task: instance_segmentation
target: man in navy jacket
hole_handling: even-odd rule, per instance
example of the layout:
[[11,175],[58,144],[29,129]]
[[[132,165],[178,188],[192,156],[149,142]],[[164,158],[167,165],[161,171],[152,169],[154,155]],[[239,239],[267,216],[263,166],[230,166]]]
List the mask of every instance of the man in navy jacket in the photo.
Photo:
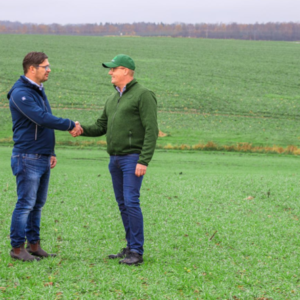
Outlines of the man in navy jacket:
[[[41,52],[30,52],[25,57],[23,61],[24,76],[20,77],[11,89],[8,94],[9,103],[12,117],[14,147],[12,152],[11,163],[12,171],[16,178],[18,199],[12,216],[11,229],[10,235],[12,248],[10,254],[12,258],[27,261],[39,260],[44,257],[53,256],[42,249],[40,245],[40,229],[41,211],[46,201],[50,174],[50,169],[54,168],[57,162],[54,150],[55,144],[55,139],[54,130],[71,131],[81,130],[82,129],[71,120],[60,118],[53,115],[43,87],[43,82],[47,81],[51,71],[47,55]],[[24,248],[24,243],[27,238],[27,249]]]

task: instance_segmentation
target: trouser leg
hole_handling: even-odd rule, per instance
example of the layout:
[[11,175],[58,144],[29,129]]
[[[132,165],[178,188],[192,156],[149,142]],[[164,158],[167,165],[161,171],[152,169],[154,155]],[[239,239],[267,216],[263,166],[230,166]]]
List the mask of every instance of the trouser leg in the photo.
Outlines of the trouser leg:
[[130,235],[128,213],[125,205],[123,191],[123,173],[119,166],[118,161],[116,156],[112,156],[110,157],[109,170],[111,175],[113,186],[115,197],[118,205],[122,220],[125,232],[125,237],[127,241],[127,247],[129,247]]

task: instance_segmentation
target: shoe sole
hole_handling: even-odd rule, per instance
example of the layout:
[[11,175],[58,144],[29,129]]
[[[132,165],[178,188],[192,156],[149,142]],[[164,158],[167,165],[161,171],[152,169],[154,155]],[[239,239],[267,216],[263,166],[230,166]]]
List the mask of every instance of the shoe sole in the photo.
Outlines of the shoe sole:
[[119,264],[131,266],[133,265],[137,266],[143,264],[143,260],[142,262],[132,263],[119,262]]
[[32,252],[28,251],[28,254],[29,252],[32,256],[41,258],[42,260],[44,258],[55,257],[58,255],[56,254],[48,254],[48,256],[44,256],[36,254]]

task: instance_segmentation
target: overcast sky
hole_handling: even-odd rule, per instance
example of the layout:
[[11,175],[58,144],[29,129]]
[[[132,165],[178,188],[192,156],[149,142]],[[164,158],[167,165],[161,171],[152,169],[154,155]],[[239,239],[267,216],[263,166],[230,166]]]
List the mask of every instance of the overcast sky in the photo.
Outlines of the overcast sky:
[[69,24],[110,22],[113,23],[130,23],[139,22],[172,23],[176,22],[191,23],[229,23],[233,22],[244,23],[291,22],[300,22],[300,0],[146,0],[148,1],[138,0],[55,0],[44,1],[36,0],[0,0],[0,21],[18,21],[23,23],[52,24],[50,23]]

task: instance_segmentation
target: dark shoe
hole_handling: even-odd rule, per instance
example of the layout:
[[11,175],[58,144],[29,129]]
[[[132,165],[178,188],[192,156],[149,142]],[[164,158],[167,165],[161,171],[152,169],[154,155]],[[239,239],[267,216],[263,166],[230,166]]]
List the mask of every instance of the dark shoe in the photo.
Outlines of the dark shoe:
[[129,255],[130,249],[127,247],[122,249],[121,250],[118,254],[112,254],[107,257],[110,259],[124,258],[128,253]]
[[35,257],[28,253],[26,249],[24,248],[24,244],[23,244],[19,246],[21,247],[15,248],[13,248],[10,252],[10,256],[14,259],[16,259],[24,261],[32,261],[36,260],[39,261],[40,259],[39,257]]
[[130,250],[129,254],[126,255],[126,258],[118,262],[121,264],[134,265],[138,265],[143,263],[143,256],[135,252],[131,252]]
[[31,254],[34,256],[41,257],[41,258],[48,257],[54,257],[57,255],[55,254],[49,254],[41,248],[40,244],[40,240],[39,242],[38,240],[36,244],[30,244],[28,241],[27,244],[26,250]]

